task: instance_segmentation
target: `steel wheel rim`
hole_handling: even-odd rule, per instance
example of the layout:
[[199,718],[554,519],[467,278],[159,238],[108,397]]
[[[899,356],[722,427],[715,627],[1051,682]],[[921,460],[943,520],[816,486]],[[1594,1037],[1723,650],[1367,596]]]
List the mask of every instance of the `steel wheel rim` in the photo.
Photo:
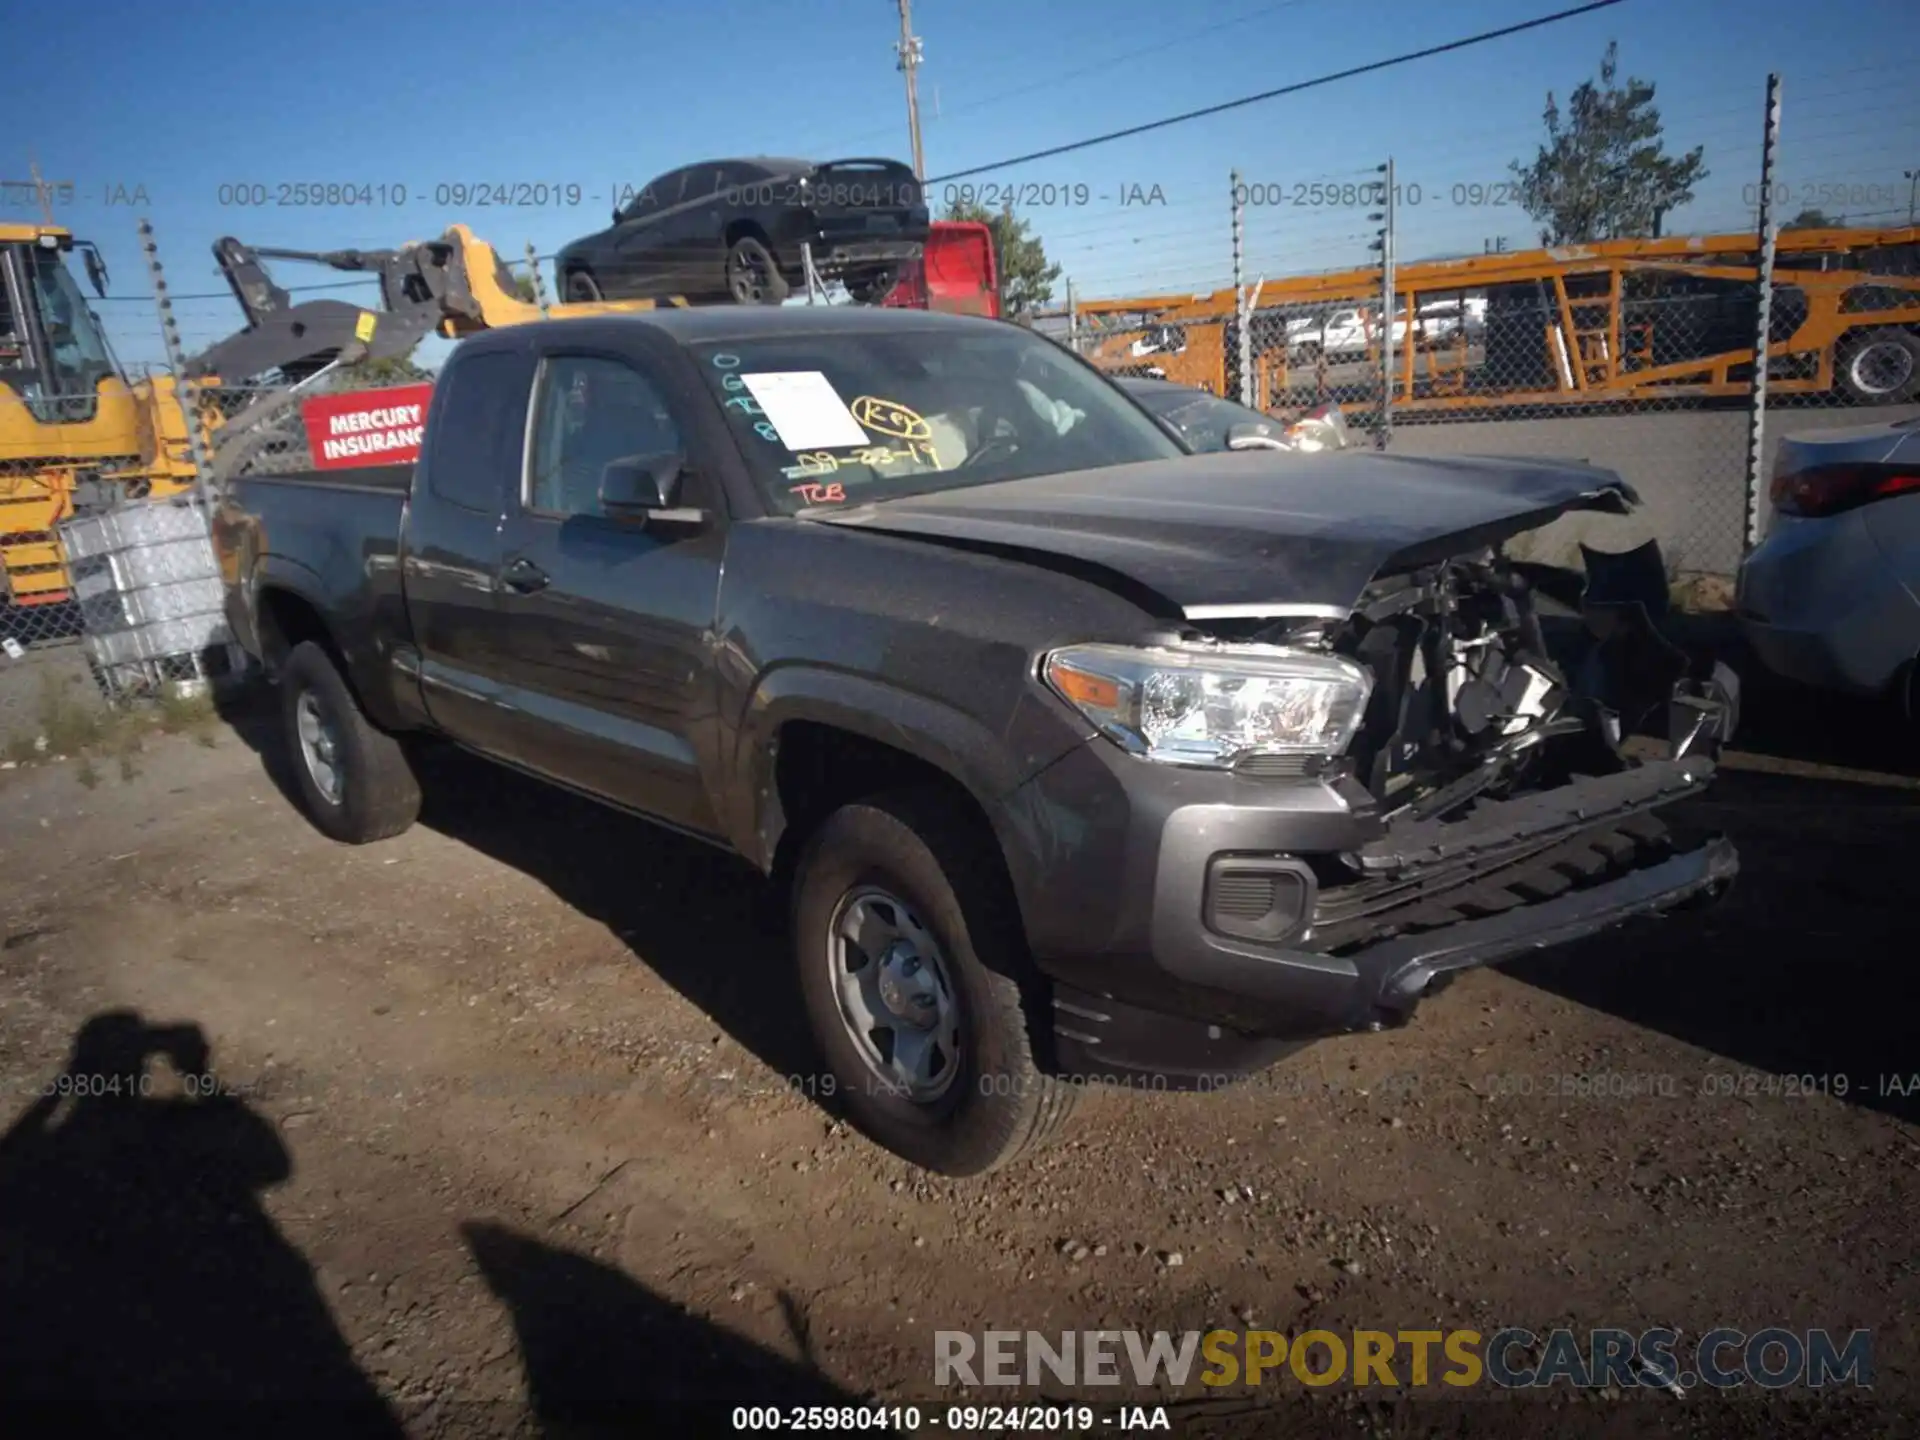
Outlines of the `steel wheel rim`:
[[296,726],[302,757],[308,773],[316,788],[329,804],[340,804],[342,788],[338,737],[325,715],[314,692],[306,691],[300,696],[296,706]]
[[736,249],[729,257],[729,283],[735,299],[742,303],[758,303],[763,299],[766,289],[763,267],[759,262]]
[[583,275],[576,274],[569,277],[570,298],[577,302],[592,302],[594,298],[592,283]]
[[959,1000],[937,939],[904,902],[883,888],[863,885],[843,896],[829,923],[827,964],[837,1010],[846,1034],[873,1080],[886,1091],[922,1105],[933,1104],[949,1092],[961,1068],[961,1033]]
[[1855,353],[1850,363],[1851,378],[1859,389],[1875,395],[1891,394],[1906,384],[1913,372],[1913,357],[1906,347],[1891,341],[1880,341],[1863,347]]

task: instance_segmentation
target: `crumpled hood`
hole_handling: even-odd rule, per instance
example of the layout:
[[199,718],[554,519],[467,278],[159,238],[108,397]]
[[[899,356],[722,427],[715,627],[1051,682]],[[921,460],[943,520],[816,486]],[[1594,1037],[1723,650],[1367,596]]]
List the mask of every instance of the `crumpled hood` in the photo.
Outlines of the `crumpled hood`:
[[1571,462],[1483,457],[1427,458],[1351,451],[1336,453],[1229,452],[990,484],[811,515],[826,523],[964,546],[1060,557],[1114,573],[1155,592],[1190,619],[1317,613],[1345,618],[1375,576],[1491,544],[1579,509],[1626,512],[1639,498],[1614,472]]

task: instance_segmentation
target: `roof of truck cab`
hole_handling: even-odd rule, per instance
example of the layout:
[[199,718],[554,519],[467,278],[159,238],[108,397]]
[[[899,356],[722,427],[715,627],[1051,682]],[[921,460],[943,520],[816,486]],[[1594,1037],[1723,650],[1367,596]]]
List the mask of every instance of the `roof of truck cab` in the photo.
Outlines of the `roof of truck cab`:
[[545,320],[511,328],[530,333],[548,333],[565,326],[570,334],[583,334],[590,329],[610,334],[639,327],[653,328],[681,343],[696,344],[747,339],[863,332],[1002,329],[1006,322],[979,317],[909,309],[862,305],[788,306],[717,305],[659,309],[627,314]]

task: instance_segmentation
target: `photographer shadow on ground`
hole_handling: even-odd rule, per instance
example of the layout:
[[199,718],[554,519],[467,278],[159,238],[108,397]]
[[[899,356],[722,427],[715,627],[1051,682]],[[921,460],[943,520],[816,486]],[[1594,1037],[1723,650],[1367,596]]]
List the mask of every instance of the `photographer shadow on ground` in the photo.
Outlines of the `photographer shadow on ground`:
[[512,1315],[525,1374],[529,1407],[546,1434],[568,1440],[648,1434],[699,1435],[727,1432],[734,1407],[858,1406],[858,1399],[818,1372],[804,1319],[784,1295],[785,1320],[803,1359],[789,1360],[674,1305],[607,1264],[541,1242],[493,1223],[463,1224],[461,1233],[490,1290]]
[[[292,1158],[270,1122],[212,1080],[207,1039],[197,1025],[154,1026],[130,1010],[91,1017],[78,1033],[65,1072],[47,1083],[0,1140],[0,1427],[7,1435],[52,1434],[403,1436],[398,1420],[357,1366],[318,1291],[311,1269],[263,1210],[260,1195],[292,1174]],[[151,1064],[166,1059],[173,1075]]]

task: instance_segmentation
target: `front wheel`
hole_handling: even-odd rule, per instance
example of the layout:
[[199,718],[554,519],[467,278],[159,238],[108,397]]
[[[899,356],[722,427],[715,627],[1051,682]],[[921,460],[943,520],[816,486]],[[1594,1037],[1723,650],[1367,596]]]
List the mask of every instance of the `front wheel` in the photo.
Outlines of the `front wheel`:
[[396,836],[410,827],[418,816],[422,795],[409,757],[400,739],[372,725],[327,650],[310,640],[295,646],[281,673],[283,716],[297,786],[306,812],[319,830],[339,842],[360,844]]
[[916,789],[846,805],[827,819],[805,848],[795,875],[793,937],[805,1005],[837,1096],[863,1132],[905,1159],[938,1173],[965,1177],[995,1169],[1045,1140],[1070,1111],[1077,1089],[1043,1072],[1036,1059],[1025,986],[1020,920],[993,843],[956,817],[950,798]]
[[574,270],[567,276],[566,297],[570,303],[599,303],[604,297],[595,277],[589,272],[584,270]]

